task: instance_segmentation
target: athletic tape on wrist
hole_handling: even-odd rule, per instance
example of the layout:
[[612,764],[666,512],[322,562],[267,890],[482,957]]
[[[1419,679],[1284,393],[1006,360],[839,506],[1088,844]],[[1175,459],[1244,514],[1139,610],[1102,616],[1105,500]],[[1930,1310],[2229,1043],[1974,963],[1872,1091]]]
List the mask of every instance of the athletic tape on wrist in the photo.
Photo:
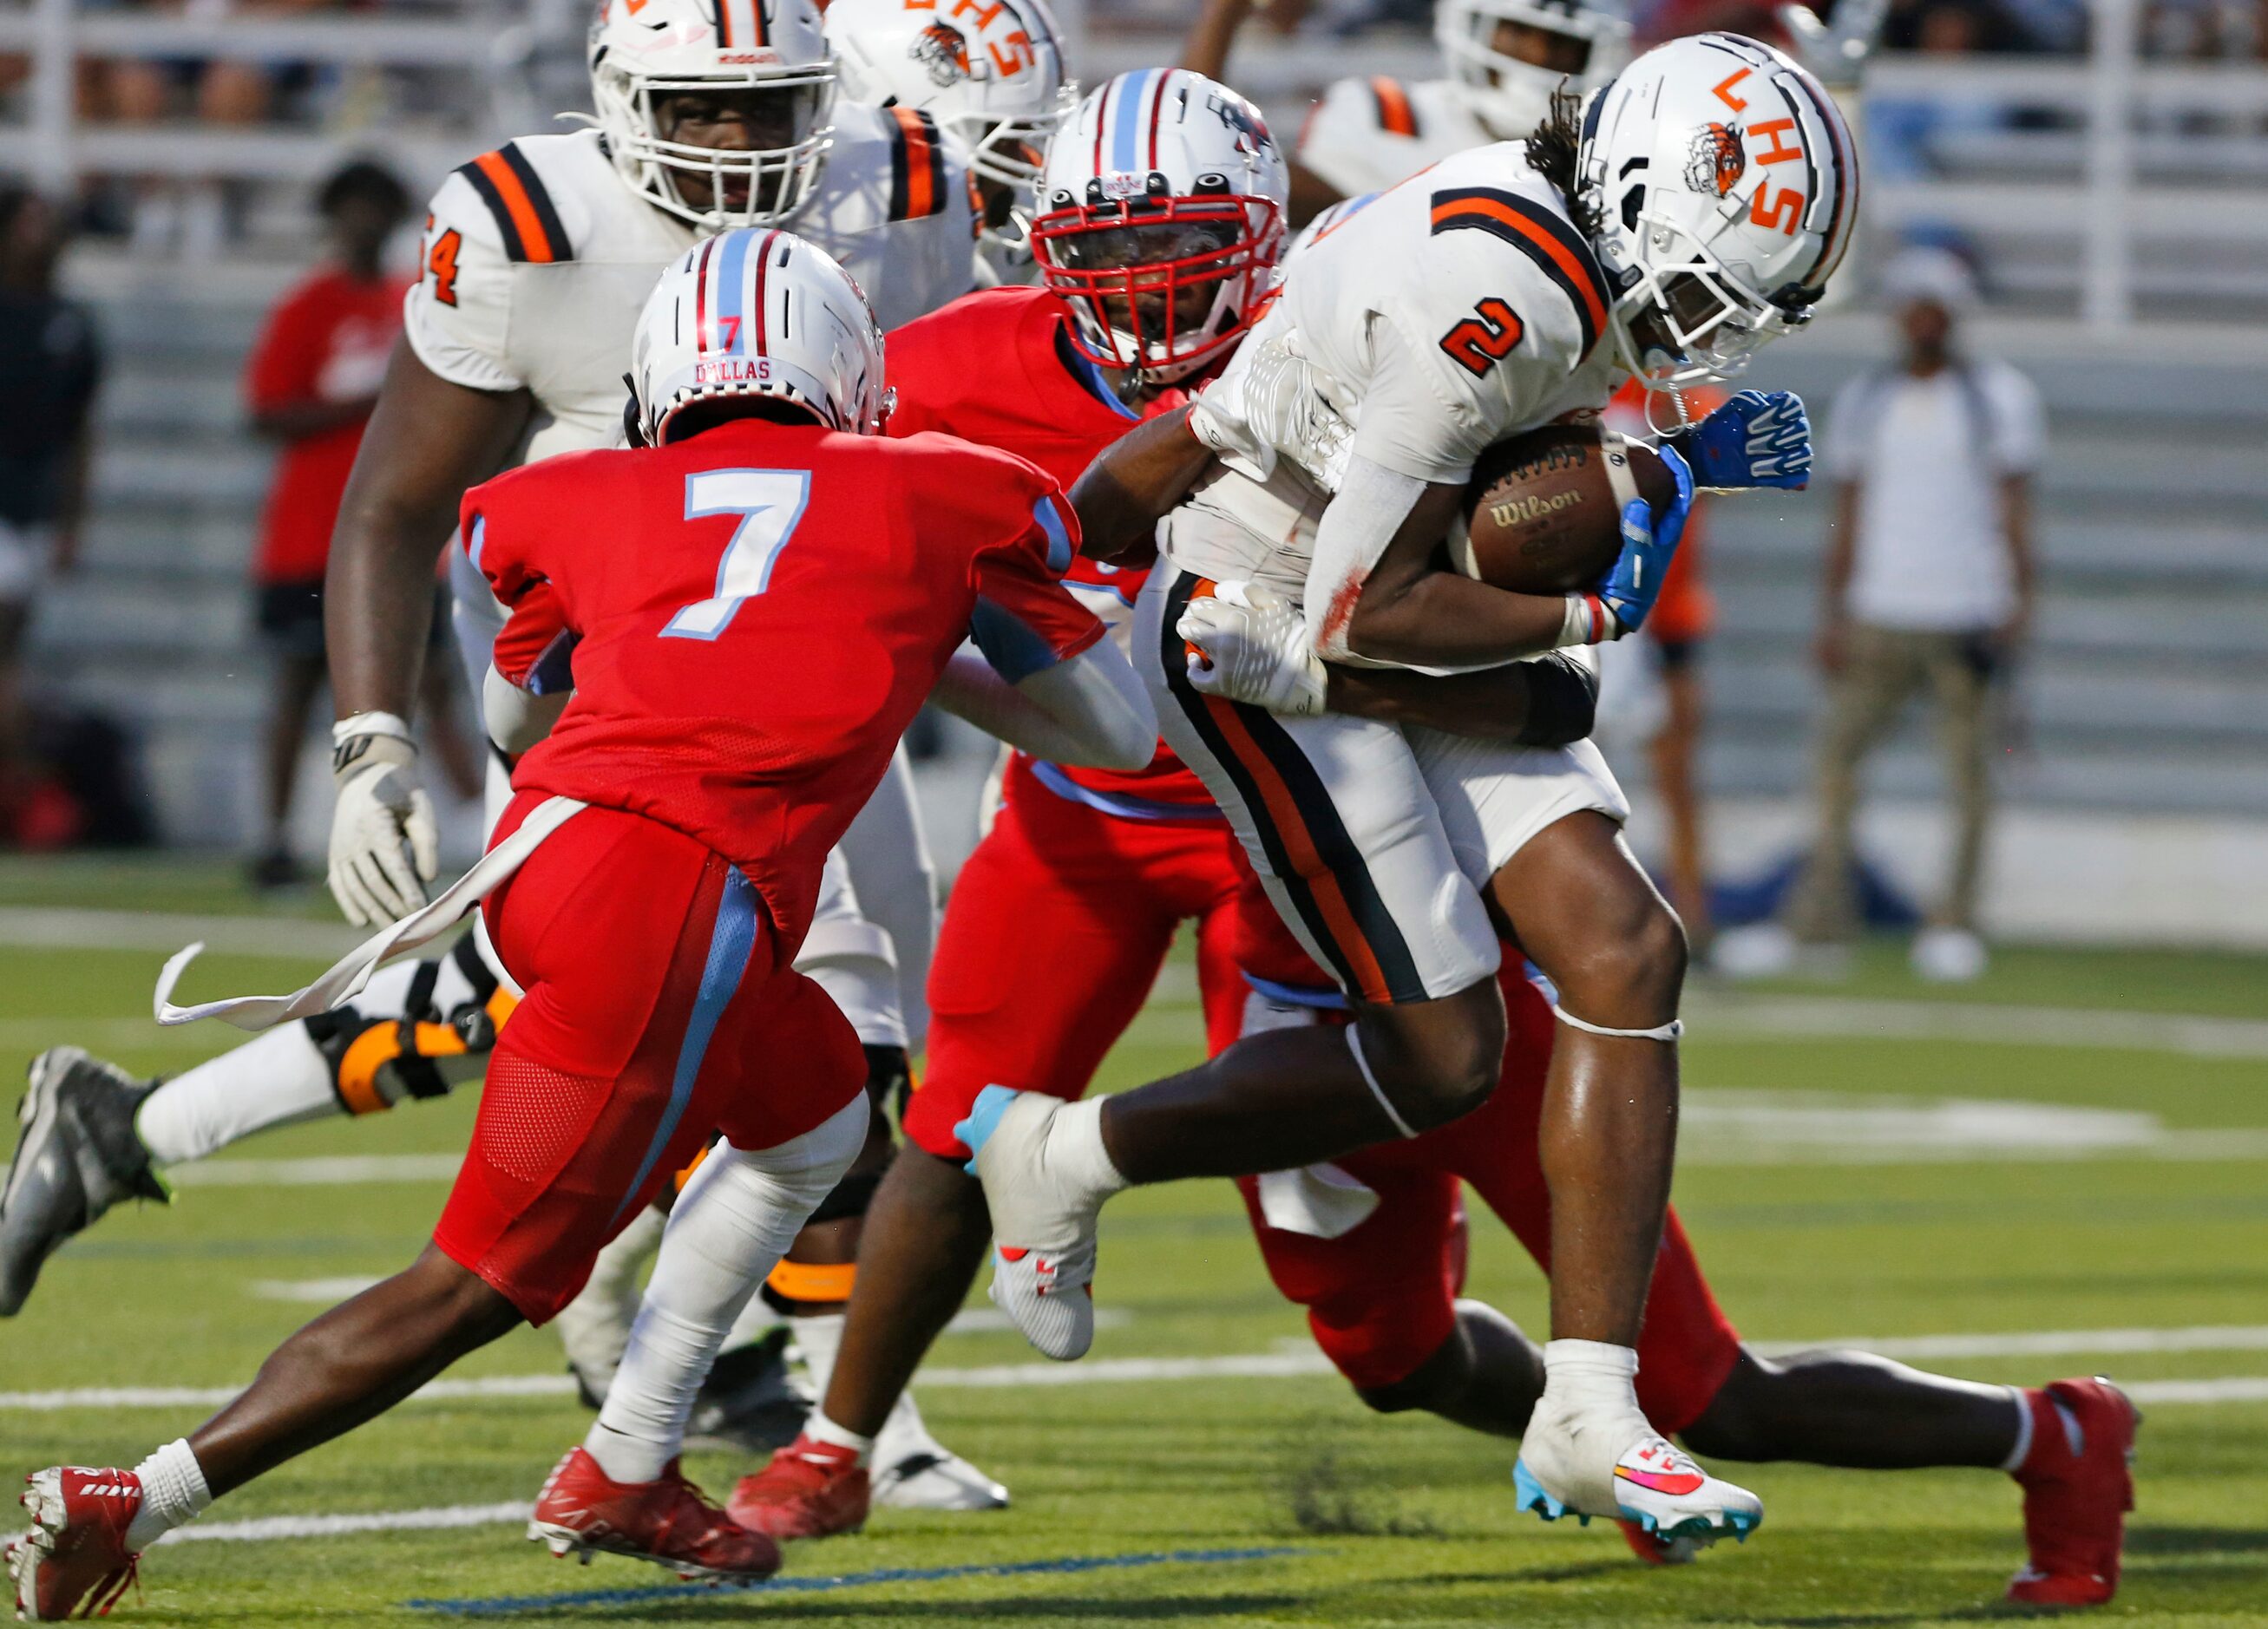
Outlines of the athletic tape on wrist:
[[1682,1018],[1675,1019],[1662,1025],[1646,1029],[1624,1029],[1597,1025],[1572,1016],[1562,1007],[1556,1005],[1551,1009],[1559,1021],[1588,1033],[1616,1038],[1644,1038],[1673,1043],[1682,1037],[1684,1028]]
[[1619,632],[1619,622],[1597,595],[1572,594],[1565,596],[1563,625],[1553,649],[1606,642]]
[[332,737],[335,747],[349,740],[366,736],[386,736],[414,743],[414,737],[407,722],[400,716],[382,710],[359,712],[335,722],[332,727]]
[[1368,1064],[1360,1042],[1359,1026],[1348,1025],[1344,1031],[1351,1053],[1366,1083],[1389,1119],[1403,1138],[1412,1139],[1420,1134],[1402,1116],[1378,1081]]

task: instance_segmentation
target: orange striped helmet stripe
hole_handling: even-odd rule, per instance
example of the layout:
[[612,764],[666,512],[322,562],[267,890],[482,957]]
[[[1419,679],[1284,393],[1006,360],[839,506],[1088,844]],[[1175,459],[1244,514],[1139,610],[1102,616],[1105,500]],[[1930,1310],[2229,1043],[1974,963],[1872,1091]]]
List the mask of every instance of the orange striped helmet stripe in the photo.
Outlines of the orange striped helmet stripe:
[[1586,268],[1559,240],[1517,209],[1491,199],[1467,195],[1435,206],[1432,221],[1437,228],[1451,218],[1465,215],[1481,215],[1511,226],[1542,250],[1566,275],[1584,304],[1594,332],[1604,332],[1607,312]]
[[560,259],[558,246],[554,245],[534,205],[520,179],[500,152],[489,152],[474,162],[497,191],[519,234],[527,262],[549,263]]

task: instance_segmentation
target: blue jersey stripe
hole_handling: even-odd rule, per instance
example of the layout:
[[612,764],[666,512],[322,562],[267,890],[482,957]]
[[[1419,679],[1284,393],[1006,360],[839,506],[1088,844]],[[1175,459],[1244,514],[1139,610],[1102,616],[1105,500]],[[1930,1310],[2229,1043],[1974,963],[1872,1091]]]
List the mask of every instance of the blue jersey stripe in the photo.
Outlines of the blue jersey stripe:
[[1070,569],[1074,553],[1070,537],[1052,497],[1044,495],[1035,503],[1034,517],[1049,539],[1048,568],[1059,575]]

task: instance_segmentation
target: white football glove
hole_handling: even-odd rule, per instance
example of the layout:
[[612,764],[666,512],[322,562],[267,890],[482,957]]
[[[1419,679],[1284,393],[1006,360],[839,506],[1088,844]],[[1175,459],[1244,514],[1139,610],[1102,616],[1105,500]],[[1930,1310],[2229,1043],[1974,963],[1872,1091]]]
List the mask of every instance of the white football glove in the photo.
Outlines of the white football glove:
[[329,847],[328,884],[349,922],[376,929],[412,914],[427,903],[423,884],[438,876],[438,829],[432,803],[418,781],[417,750],[404,721],[388,713],[364,713],[334,725],[335,812]]
[[1211,596],[1191,599],[1176,625],[1177,634],[1194,649],[1186,658],[1189,683],[1200,693],[1263,708],[1270,712],[1291,716],[1313,716],[1326,711],[1326,668],[1313,649],[1302,615],[1285,599],[1263,584],[1222,581]]
[[1288,330],[1245,344],[1228,370],[1205,390],[1192,409],[1189,422],[1192,432],[1226,462],[1246,464],[1248,472],[1264,481],[1271,474],[1278,451],[1289,453],[1313,471],[1336,469],[1354,432],[1323,393],[1330,379],[1301,352],[1296,330]]

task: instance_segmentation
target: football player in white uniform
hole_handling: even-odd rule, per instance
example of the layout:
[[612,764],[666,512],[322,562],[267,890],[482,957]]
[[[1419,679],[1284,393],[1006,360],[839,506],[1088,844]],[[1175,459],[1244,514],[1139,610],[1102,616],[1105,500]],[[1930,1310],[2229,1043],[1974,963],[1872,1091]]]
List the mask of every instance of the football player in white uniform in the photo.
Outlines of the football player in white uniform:
[[988,282],[997,284],[1030,283],[1035,276],[1029,234],[1035,191],[1049,140],[1078,105],[1078,85],[1069,76],[1062,31],[1045,0],[954,0],[917,6],[902,0],[833,0],[825,24],[837,54],[843,92],[854,100],[877,106],[913,108],[931,115],[948,136],[964,148],[981,203],[980,266]]
[[1713,488],[1800,483],[1810,451],[1800,402],[1746,392],[1662,453],[1681,488],[1661,514],[1626,505],[1624,555],[1598,591],[1550,598],[1509,593],[1437,567],[1476,458],[1487,446],[1570,414],[1597,410],[1624,373],[1659,388],[1736,373],[1758,345],[1803,325],[1844,251],[1855,212],[1857,173],[1845,128],[1818,83],[1783,54],[1738,35],[1708,34],[1649,51],[1577,110],[1570,97],[1529,143],[1477,148],[1322,222],[1288,266],[1283,296],[1182,425],[1162,417],[1124,438],[1079,483],[1086,549],[1107,558],[1146,546],[1153,521],[1201,477],[1204,483],[1169,518],[1137,614],[1136,644],[1169,743],[1204,777],[1285,921],[1351,998],[1353,1024],[1251,1036],[1197,1070],[1094,1104],[991,1090],[963,1124],[996,1224],[993,1296],[1049,1356],[1076,1357],[1090,1342],[1095,1220],[1102,1201],[1130,1183],[1297,1168],[1457,1119],[1494,1087],[1506,1029],[1494,975],[1500,921],[1557,987],[1560,1020],[1541,1137],[1556,1241],[1547,1383],[1524,1439],[1517,1479],[1524,1508],[1624,1518],[1668,1537],[1744,1535],[1762,1516],[1756,1496],[1707,1474],[1650,1427],[1633,1395],[1634,1344],[1661,1227],[1674,1150],[1683,932],[1621,841],[1622,796],[1594,748],[1525,749],[1324,711],[1326,662],[1469,670],[1620,636],[1643,622],[1696,481]]
[[[404,724],[423,642],[393,625],[402,616],[423,628],[434,563],[463,490],[505,465],[620,440],[633,323],[659,272],[700,237],[732,225],[784,222],[833,254],[867,291],[885,324],[905,322],[973,287],[975,219],[965,163],[929,114],[838,99],[833,56],[813,0],[607,0],[590,33],[594,128],[521,138],[460,167],[433,196],[406,324],[343,505],[333,555],[336,780],[331,883],[350,920],[377,924],[415,909],[436,869],[434,824]],[[48,1253],[122,1197],[165,1197],[157,1168],[200,1158],[263,1128],[338,1113],[369,1113],[473,1077],[514,999],[470,935],[445,958],[386,969],[350,1009],[276,1030],[168,1082],[143,1082],[71,1047],[33,1060],[21,1143],[0,1204],[0,1316],[17,1310]],[[845,840],[821,916],[798,961],[854,1020],[881,1086],[903,1076],[906,1048],[919,1042],[933,906],[932,877],[902,762]],[[561,1326],[579,1379],[603,1392],[637,1302],[631,1273],[660,1231],[658,1217],[625,1236]],[[997,1504],[997,1486],[939,1449],[909,1413],[887,1457],[952,1471],[877,1495]],[[876,1140],[794,1255],[841,1263],[856,1251],[847,1232],[889,1152],[880,1115]],[[485,586],[452,551],[456,631],[477,691],[502,615]],[[823,1371],[840,1312],[799,1323],[807,1361]]]

